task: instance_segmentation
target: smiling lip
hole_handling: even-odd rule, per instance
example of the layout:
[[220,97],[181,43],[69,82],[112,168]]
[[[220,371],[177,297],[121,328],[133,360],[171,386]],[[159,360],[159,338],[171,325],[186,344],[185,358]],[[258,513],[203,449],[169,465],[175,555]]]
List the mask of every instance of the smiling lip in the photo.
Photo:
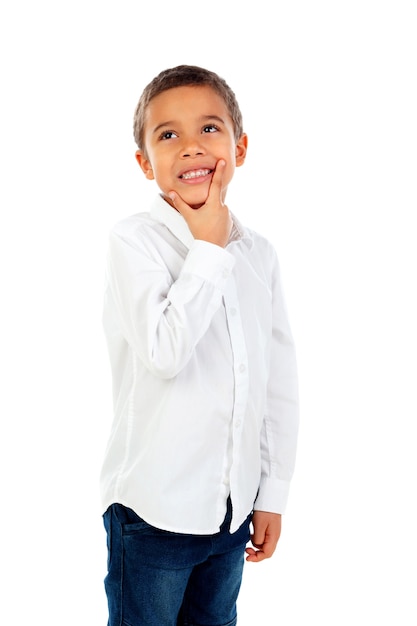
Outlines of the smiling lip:
[[213,172],[213,170],[209,168],[201,168],[197,169],[188,170],[184,171],[179,177],[182,181],[191,182],[201,182],[207,179]]

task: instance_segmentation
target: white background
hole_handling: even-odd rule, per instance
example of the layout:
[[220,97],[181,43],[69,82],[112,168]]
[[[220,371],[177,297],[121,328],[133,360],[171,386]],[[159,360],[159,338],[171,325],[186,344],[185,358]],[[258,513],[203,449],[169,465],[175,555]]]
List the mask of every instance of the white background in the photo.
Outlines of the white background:
[[250,142],[248,158],[230,187],[228,204],[244,223],[268,235],[278,249],[299,361],[302,415],[298,463],[279,547],[272,561],[247,565],[239,607],[239,625],[326,626],[389,624],[416,626],[416,373],[416,167],[417,163],[416,22],[411,1],[293,1],[284,3],[223,1],[199,2],[17,1],[2,4],[0,16],[1,106],[1,376],[1,622],[10,625],[105,625],[107,617],[103,583],[106,555],[97,478],[112,418],[109,371],[101,324],[101,309],[107,234],[114,221],[144,208],[157,189],[143,177],[133,158],[132,115],[141,90],[160,70],[182,63],[204,65],[222,75],[237,93]]

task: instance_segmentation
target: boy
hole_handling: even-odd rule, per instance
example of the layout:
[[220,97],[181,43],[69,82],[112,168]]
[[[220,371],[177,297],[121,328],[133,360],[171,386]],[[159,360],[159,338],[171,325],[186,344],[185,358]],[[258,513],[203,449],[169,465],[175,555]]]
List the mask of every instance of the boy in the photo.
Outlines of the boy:
[[237,601],[246,547],[247,561],[258,562],[272,555],[280,535],[281,522],[294,465],[298,415],[295,353],[283,301],[275,251],[265,238],[242,226],[224,202],[235,168],[244,164],[248,143],[236,97],[224,80],[209,70],[191,66],[180,66],[161,72],[143,91],[135,113],[134,126],[138,163],[148,180],[155,180],[161,192],[148,212],[135,215],[116,224],[110,236],[104,323],[112,368],[115,417],[102,471],[102,493],[108,549],[108,572],[105,583],[109,607],[109,625],[148,626],[235,626]]

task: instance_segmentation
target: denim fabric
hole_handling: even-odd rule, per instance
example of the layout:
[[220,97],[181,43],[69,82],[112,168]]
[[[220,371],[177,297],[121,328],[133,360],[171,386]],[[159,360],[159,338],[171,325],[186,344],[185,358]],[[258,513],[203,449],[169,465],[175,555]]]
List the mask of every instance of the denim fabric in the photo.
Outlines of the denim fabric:
[[105,581],[109,610],[108,626],[236,626],[236,602],[241,583],[244,560],[244,549],[249,539],[250,515],[236,533],[229,534],[231,507],[229,501],[227,515],[219,533],[212,535],[190,535],[174,533],[157,529],[149,525],[130,509],[118,504],[111,505],[104,515],[104,523],[107,533],[108,559],[108,571]]

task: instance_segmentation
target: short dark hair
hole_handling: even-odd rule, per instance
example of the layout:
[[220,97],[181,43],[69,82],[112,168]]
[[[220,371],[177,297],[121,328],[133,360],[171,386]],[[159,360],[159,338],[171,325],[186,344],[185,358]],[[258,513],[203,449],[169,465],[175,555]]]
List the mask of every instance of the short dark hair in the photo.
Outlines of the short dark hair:
[[134,116],[134,123],[133,128],[135,141],[139,149],[144,150],[144,132],[145,116],[146,110],[151,100],[161,93],[170,89],[183,86],[195,86],[208,85],[222,97],[226,105],[233,122],[234,128],[234,134],[236,142],[239,140],[243,133],[243,128],[242,115],[235,95],[224,79],[219,76],[214,72],[197,66],[184,65],[180,65],[173,68],[167,69],[158,74],[144,89],[137,105]]

